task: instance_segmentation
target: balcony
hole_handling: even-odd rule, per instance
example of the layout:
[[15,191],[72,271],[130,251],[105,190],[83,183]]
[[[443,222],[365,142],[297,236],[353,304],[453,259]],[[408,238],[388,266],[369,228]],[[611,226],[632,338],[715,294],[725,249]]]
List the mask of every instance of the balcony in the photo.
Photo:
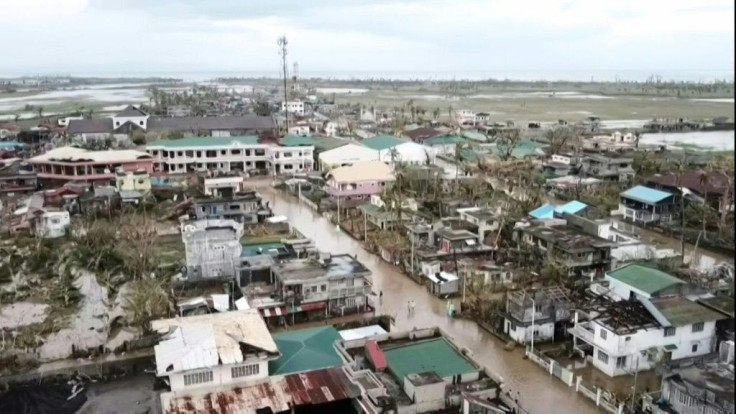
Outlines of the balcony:
[[592,345],[594,344],[595,335],[594,331],[590,330],[581,324],[577,324],[577,325],[573,327],[570,331],[571,334],[575,336]]
[[372,290],[371,286],[367,286],[347,287],[349,288],[331,289],[329,292],[329,299],[352,297],[359,296],[366,296],[370,294]]

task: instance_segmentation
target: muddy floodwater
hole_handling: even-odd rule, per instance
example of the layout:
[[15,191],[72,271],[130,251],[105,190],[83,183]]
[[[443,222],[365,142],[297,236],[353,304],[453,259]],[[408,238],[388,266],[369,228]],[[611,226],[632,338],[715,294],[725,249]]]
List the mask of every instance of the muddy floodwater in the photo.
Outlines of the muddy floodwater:
[[[429,294],[425,288],[415,283],[396,269],[376,256],[365,251],[360,243],[343,232],[339,232],[328,220],[296,200],[282,194],[271,188],[258,188],[262,195],[272,206],[274,214],[287,216],[294,227],[313,240],[320,250],[336,254],[344,253],[355,254],[362,263],[372,271],[374,290],[383,292],[383,304],[378,306],[377,313],[389,314],[395,317],[397,330],[437,326],[443,329],[461,345],[470,349],[478,362],[502,377],[514,397],[519,391],[519,401],[522,407],[533,414],[560,414],[577,413],[584,414],[597,412],[593,402],[580,395],[533,363],[523,359],[523,351],[518,348],[512,352],[504,351],[502,342],[479,327],[476,323],[466,320],[447,318],[446,313],[446,302]],[[414,315],[407,315],[407,300],[414,300],[416,305]]]

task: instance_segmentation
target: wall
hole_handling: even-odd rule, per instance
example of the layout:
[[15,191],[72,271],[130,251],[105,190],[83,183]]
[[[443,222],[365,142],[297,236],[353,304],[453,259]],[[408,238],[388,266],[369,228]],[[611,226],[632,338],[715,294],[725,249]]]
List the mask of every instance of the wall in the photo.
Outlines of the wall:
[[533,330],[537,332],[534,338],[535,342],[553,341],[554,336],[554,323],[550,322],[543,324],[535,324],[533,329],[531,325],[526,327],[519,325],[515,325],[512,331],[512,321],[506,319],[504,323],[504,332],[512,338],[516,342],[520,344],[531,343],[532,334]]
[[[209,387],[217,385],[235,384],[251,382],[263,379],[268,378],[268,361],[257,361],[250,358],[242,363],[229,365],[219,365],[210,370],[213,372],[213,381],[199,384],[193,384],[188,386],[184,385],[184,375],[193,373],[207,371],[205,370],[193,370],[169,375],[170,387],[172,391],[178,391],[189,390],[204,387]],[[259,370],[258,374],[246,377],[231,378],[231,368],[244,365],[250,365],[252,364],[259,364]]]

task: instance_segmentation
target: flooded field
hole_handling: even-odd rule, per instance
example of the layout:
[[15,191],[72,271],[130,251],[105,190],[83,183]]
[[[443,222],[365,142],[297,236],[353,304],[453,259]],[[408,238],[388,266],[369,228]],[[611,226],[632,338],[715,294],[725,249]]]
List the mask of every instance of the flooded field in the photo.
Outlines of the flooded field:
[[[325,218],[295,200],[278,193],[270,188],[261,188],[261,193],[266,201],[270,202],[275,215],[286,215],[295,227],[306,236],[314,240],[319,249],[336,254],[343,253],[356,254],[359,260],[372,271],[375,292],[383,291],[383,304],[378,306],[377,313],[390,314],[396,318],[397,329],[404,330],[434,326],[442,328],[461,345],[469,348],[479,362],[504,378],[507,388],[514,394],[520,391],[520,402],[523,408],[534,414],[595,413],[595,407],[591,402],[548,374],[531,362],[524,360],[521,348],[511,352],[505,352],[503,343],[470,321],[446,317],[446,302],[431,295],[422,287],[376,256],[365,251],[360,243],[344,233],[339,231]],[[407,300],[416,300],[415,315],[407,315]]]
[[644,133],[640,138],[640,145],[646,145],[665,146],[669,149],[683,149],[694,150],[717,151],[734,151],[735,132],[731,131],[686,132],[682,133]]

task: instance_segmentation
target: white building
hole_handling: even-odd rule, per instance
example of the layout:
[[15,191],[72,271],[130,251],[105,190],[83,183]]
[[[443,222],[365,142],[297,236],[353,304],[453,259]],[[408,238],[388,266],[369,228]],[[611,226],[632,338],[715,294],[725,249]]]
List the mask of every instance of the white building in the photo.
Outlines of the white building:
[[357,162],[374,161],[379,161],[379,153],[377,150],[353,143],[349,143],[327,151],[321,152],[318,156],[320,170],[324,171],[344,166],[352,165]]
[[586,344],[592,348],[593,365],[610,376],[624,375],[636,371],[650,370],[657,361],[675,360],[699,356],[713,352],[716,344],[715,323],[724,316],[682,296],[685,282],[659,270],[631,264],[607,273],[604,283],[591,285],[591,290],[605,299],[585,311],[578,311],[575,315],[575,326],[571,331],[575,346]]
[[146,150],[154,159],[154,170],[172,173],[184,173],[209,170],[224,172],[239,171],[244,172],[253,170],[266,171],[271,174],[306,172],[312,171],[314,166],[314,146],[307,146],[287,147],[269,143],[261,143],[257,136],[244,136],[242,137],[215,137],[187,138],[175,140],[160,140],[147,145]]
[[69,117],[59,118],[57,122],[59,126],[68,126],[69,122],[72,120],[78,120],[85,119],[81,116],[71,116]]
[[118,170],[116,173],[116,187],[118,191],[138,191],[142,193],[146,193],[150,191],[152,186],[150,175],[147,171],[142,169],[135,171],[130,171]]
[[123,127],[127,124],[134,126],[133,128],[138,128],[145,131],[147,128],[147,123],[149,115],[136,107],[129,105],[126,109],[112,117],[113,126],[116,130],[121,127]]
[[434,152],[432,149],[420,144],[393,136],[387,135],[381,135],[362,140],[364,146],[375,150],[379,152],[379,160],[393,167],[394,164],[413,165],[425,165],[434,160]]
[[63,237],[67,232],[70,226],[70,215],[68,211],[56,211],[44,210],[43,214],[39,217],[35,227],[36,233],[37,236],[43,238],[54,238]]
[[292,125],[294,126],[290,126],[288,130],[288,134],[292,135],[305,136],[310,136],[311,134],[310,130],[309,125]]
[[454,111],[454,115],[456,120],[460,125],[469,124],[474,124],[476,116],[476,114],[474,111],[467,109],[459,109]]
[[228,279],[236,276],[242,250],[240,240],[243,235],[243,225],[233,220],[224,220],[210,219],[208,220],[199,220],[182,224],[182,237],[185,247],[185,254],[187,266],[187,280]]
[[168,398],[185,395],[196,388],[238,384],[245,386],[264,381],[268,378],[268,361],[278,359],[280,355],[279,351],[258,311],[254,309],[242,310],[152,321],[152,329],[163,336],[158,344],[154,347],[156,361],[157,377],[168,377],[172,393],[164,393]]
[[232,194],[237,193],[243,190],[244,178],[241,176],[227,176],[223,177],[210,177],[204,179],[204,187],[203,192],[205,196],[220,197],[224,193],[228,192]]
[[281,107],[281,111],[284,112],[288,110],[288,113],[300,116],[304,116],[305,110],[304,102],[300,101],[285,101],[287,102],[282,102]]

